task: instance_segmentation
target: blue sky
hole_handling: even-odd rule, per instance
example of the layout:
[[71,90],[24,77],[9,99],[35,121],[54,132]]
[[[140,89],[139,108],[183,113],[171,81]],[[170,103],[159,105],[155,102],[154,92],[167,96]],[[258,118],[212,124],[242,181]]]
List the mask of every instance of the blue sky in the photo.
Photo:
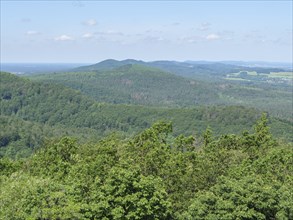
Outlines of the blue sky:
[[292,1],[77,1],[5,1],[1,0],[1,62],[40,62],[93,63],[110,58],[122,60],[128,58],[139,59],[148,61],[155,60],[208,60],[215,61],[223,60],[268,61],[292,62]]

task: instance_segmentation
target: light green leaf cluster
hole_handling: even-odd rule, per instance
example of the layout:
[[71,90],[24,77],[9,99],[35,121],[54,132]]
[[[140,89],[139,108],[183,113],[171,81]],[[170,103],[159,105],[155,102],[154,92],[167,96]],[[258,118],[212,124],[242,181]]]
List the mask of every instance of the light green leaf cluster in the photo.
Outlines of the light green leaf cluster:
[[292,219],[293,209],[293,200],[291,187],[293,183],[293,146],[277,143],[268,130],[265,114],[256,125],[253,133],[245,132],[241,135],[229,134],[218,137],[213,136],[211,130],[205,133],[202,141],[190,136],[186,138],[183,134],[176,137],[171,136],[172,128],[172,123],[159,122],[134,137],[127,140],[121,140],[118,136],[112,135],[97,143],[79,145],[76,140],[66,137],[57,141],[49,142],[42,148],[29,158],[17,161],[13,161],[9,159],[0,159],[0,219],[252,219]]

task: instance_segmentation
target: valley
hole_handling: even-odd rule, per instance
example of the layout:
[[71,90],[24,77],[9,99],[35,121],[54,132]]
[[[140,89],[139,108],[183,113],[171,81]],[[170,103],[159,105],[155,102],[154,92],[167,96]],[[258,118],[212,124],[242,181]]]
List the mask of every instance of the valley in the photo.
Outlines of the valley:
[[[0,137],[1,148],[0,155],[14,158],[27,157],[42,146],[47,139],[57,138],[67,135],[77,138],[81,143],[94,142],[113,133],[119,134],[122,138],[129,138],[158,121],[171,121],[173,125],[173,135],[193,135],[201,141],[203,132],[210,126],[216,136],[227,133],[240,133],[245,129],[250,130],[254,123],[264,110],[269,114],[272,131],[275,136],[284,140],[292,142],[292,108],[291,91],[289,85],[275,85],[256,82],[252,83],[226,82],[221,73],[211,77],[214,73],[205,72],[206,76],[194,72],[192,78],[184,77],[175,71],[171,73],[162,69],[171,69],[176,67],[185,68],[180,64],[169,61],[152,62],[153,66],[143,61],[129,60],[120,61],[112,60],[106,60],[94,65],[81,67],[68,72],[59,72],[40,74],[15,75],[2,72],[1,77],[0,101],[1,105],[0,112],[3,127]],[[211,64],[200,64],[202,70],[210,68]],[[253,76],[258,75],[256,71],[247,72],[247,76]],[[240,73],[230,73],[235,77],[244,74]],[[228,65],[221,64],[227,69]],[[274,74],[280,76],[279,72]],[[287,72],[286,76],[291,77]],[[157,67],[159,63],[162,67]]]
[[[266,105],[262,104],[262,110],[257,108],[257,100],[279,99],[280,104],[291,103],[286,88],[275,86],[268,93],[266,84],[242,84],[236,83],[226,84],[219,80],[213,81],[187,78],[164,71],[156,67],[144,66],[140,64],[127,64],[110,70],[82,72],[57,72],[38,75],[22,76],[4,72],[0,72],[0,205],[0,218],[39,219],[117,219],[121,218],[132,219],[208,219],[213,218],[234,219],[238,217],[252,219],[259,217],[279,216],[289,219],[292,211],[290,192],[293,151],[292,120],[286,120],[286,115],[290,110],[286,109],[280,118]],[[276,106],[276,112],[282,113],[282,105]],[[249,209],[249,215],[243,210]]]
[[20,1],[0,0],[0,220],[202,220],[293,220],[293,68],[292,15],[293,1],[100,1],[82,0],[60,1]]
[[[262,111],[267,111],[276,117],[292,121],[292,86],[290,83],[290,72],[283,72],[286,76],[288,80],[284,83],[279,83],[280,77],[269,77],[281,74],[272,71],[278,71],[283,69],[270,68],[250,67],[236,66],[219,63],[198,64],[191,68],[188,66],[191,64],[169,61],[164,61],[146,62],[134,60],[125,60],[121,61],[111,60],[106,60],[99,63],[74,69],[74,72],[62,72],[54,74],[46,74],[29,76],[30,79],[35,81],[60,83],[64,85],[80,91],[84,94],[93,98],[99,102],[107,102],[117,104],[133,104],[157,106],[178,107],[190,107],[200,105],[243,105],[249,107],[256,108]],[[241,69],[255,70],[248,72],[246,79],[233,71]],[[252,74],[257,74],[258,72],[260,76],[266,75],[265,80],[260,80]],[[271,79],[274,79],[271,84],[266,82]]]

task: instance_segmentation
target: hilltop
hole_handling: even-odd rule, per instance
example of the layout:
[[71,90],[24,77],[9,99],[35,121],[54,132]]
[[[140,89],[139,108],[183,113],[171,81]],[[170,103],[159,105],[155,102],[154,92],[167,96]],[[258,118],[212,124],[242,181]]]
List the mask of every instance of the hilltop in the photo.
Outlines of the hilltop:
[[122,60],[120,61],[112,59],[108,59],[95,64],[85,66],[81,66],[77,68],[72,69],[72,71],[83,72],[89,71],[112,70],[118,67],[123,66],[129,64],[137,64],[159,68],[165,71],[170,72],[179,76],[204,79],[207,78],[220,78],[225,76],[230,73],[236,73],[240,71],[254,71],[260,73],[280,72],[289,70],[282,68],[278,68],[263,66],[253,66],[248,62],[246,66],[244,62],[221,62],[187,61],[183,62],[175,61],[170,61],[166,60],[162,61],[155,61],[147,62],[139,60],[131,59]]
[[209,84],[202,82],[200,83],[194,80],[186,79],[182,77],[169,73],[157,68],[139,64],[128,64],[109,70],[90,72],[74,72],[42,75],[33,77],[31,79],[43,82],[52,82],[62,84],[78,90],[100,102],[104,102],[116,104],[135,104],[159,106],[188,106],[200,104],[209,104],[210,99],[214,103],[219,97],[214,90]]

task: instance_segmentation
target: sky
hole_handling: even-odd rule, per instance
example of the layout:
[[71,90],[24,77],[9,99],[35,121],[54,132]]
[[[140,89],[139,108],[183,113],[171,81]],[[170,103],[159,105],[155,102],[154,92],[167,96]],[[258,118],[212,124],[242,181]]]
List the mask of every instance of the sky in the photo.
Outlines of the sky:
[[170,1],[85,1],[79,0],[57,1],[15,1],[1,0],[1,45],[0,62],[59,63],[95,63],[107,59],[135,59],[147,61],[160,60],[198,60],[219,61],[228,60],[259,61],[292,62],[292,1]]

